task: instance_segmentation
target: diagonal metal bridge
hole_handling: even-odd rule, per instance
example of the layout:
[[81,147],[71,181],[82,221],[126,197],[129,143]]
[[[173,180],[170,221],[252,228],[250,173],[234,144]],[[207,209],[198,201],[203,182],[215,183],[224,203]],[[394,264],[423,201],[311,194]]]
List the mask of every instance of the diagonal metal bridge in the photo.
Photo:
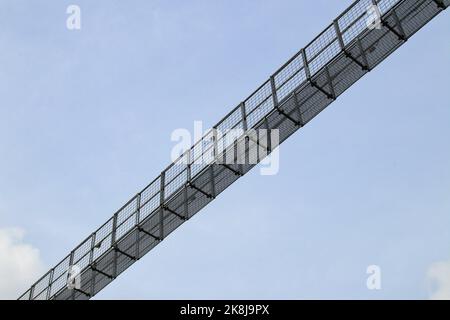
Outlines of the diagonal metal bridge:
[[[43,300],[47,299],[68,300],[88,299],[92,297],[162,241],[177,228],[198,212],[234,182],[254,167],[255,163],[232,163],[221,161],[226,154],[233,154],[235,160],[244,153],[244,158],[254,157],[258,162],[273,150],[270,131],[277,129],[281,143],[310,121],[357,81],[374,68],[435,17],[445,10],[450,4],[450,0],[357,0],[312,41],[288,61],[246,99],[236,107],[175,162],[169,166],[145,188],[134,196],[107,221],[75,248],[61,261],[28,289],[19,299],[26,300]],[[74,265],[78,267],[80,284],[73,288],[67,285]],[[231,129],[241,129],[244,135],[230,140],[226,134],[218,137],[216,131],[227,132]],[[266,133],[257,135],[255,144],[250,142],[247,132],[254,129]],[[378,25],[374,28],[367,22],[373,20],[373,11],[368,8],[377,8]],[[237,140],[245,141],[244,148],[238,151]]]

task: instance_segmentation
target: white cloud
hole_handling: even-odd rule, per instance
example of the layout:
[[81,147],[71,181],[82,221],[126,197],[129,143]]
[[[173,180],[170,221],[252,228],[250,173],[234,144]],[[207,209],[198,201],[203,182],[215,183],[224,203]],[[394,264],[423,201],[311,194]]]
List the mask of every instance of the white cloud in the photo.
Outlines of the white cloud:
[[445,262],[439,262],[432,264],[429,268],[427,272],[427,279],[430,286],[431,291],[430,295],[430,299],[437,300],[450,300],[450,261]]
[[35,248],[31,245],[24,242],[23,238],[25,233],[23,229],[17,228],[9,228],[5,229],[0,229],[0,299],[17,299],[19,295],[23,293],[29,286],[43,274],[43,264],[41,261],[39,250]]

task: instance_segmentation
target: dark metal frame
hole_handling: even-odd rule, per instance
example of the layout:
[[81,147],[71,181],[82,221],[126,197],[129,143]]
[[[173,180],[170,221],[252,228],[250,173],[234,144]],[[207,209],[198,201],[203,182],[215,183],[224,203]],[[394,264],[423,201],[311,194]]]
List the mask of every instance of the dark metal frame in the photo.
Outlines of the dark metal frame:
[[[103,225],[80,244],[70,254],[35,283],[19,299],[33,300],[44,299],[89,299],[101,290],[132,264],[153,248],[179,226],[199,211],[236,180],[253,168],[255,164],[221,163],[220,159],[229,151],[235,152],[236,140],[227,143],[225,136],[218,138],[216,132],[234,128],[253,129],[279,130],[281,142],[309,122],[360,78],[375,67],[434,17],[449,6],[449,0],[357,0],[317,37],[288,61],[251,95],[236,107],[196,144],[167,168],[150,184],[130,200]],[[373,30],[367,28],[367,6],[376,3],[382,12],[382,28]],[[258,146],[266,146],[268,153],[272,151],[270,134],[258,138],[256,146],[246,142],[245,156],[256,155],[260,162]],[[66,286],[69,267],[75,264],[82,268],[80,289],[70,290]],[[213,152],[213,156],[209,163],[199,163],[197,160]],[[212,141],[214,146],[203,149],[204,143]],[[246,139],[245,133],[240,139]]]

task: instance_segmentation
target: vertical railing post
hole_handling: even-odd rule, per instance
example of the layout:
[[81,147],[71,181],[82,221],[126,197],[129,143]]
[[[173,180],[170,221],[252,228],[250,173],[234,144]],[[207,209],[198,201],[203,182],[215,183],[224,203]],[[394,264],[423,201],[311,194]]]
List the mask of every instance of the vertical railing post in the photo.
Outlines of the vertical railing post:
[[187,158],[186,160],[187,162],[187,180],[188,186],[191,181],[192,177],[192,158],[191,153],[192,149],[189,149],[186,154]]
[[116,231],[117,227],[118,213],[116,212],[113,216],[112,228],[111,235],[111,246],[114,247],[116,243]]
[[245,102],[242,102],[240,105],[241,114],[243,127],[244,132],[246,132],[248,130],[247,117],[245,107]]
[[265,117],[264,121],[267,132],[266,134],[267,138],[267,145],[266,143],[267,149],[266,147],[267,154],[270,154],[272,152],[271,141],[271,130],[269,124],[268,119],[269,118]]
[[49,300],[51,296],[52,285],[54,274],[54,268],[52,268],[50,272],[47,292],[46,296],[46,300]]
[[91,297],[94,296],[95,292],[95,281],[96,273],[93,269],[94,259],[94,254],[96,242],[96,232],[94,232],[91,237],[91,248],[89,260],[89,265],[91,268],[91,278],[90,293]]
[[116,235],[117,227],[118,213],[115,213],[113,217],[112,231],[111,238],[111,244],[114,250],[113,259],[114,259],[113,264],[113,278],[117,277],[117,261],[118,257],[117,250],[115,250],[116,246]]
[[306,77],[309,82],[311,82],[311,74],[310,70],[307,56],[305,48],[301,50],[302,59],[303,61],[303,65],[305,72]]
[[159,218],[160,236],[160,240],[164,240],[164,212],[165,192],[165,171],[163,171],[160,176],[160,207]]
[[89,264],[90,266],[93,262],[94,258],[94,254],[96,238],[96,233],[94,233],[96,232],[92,233],[91,238],[91,247],[89,259]]
[[[66,282],[66,288],[69,284],[69,278],[73,269],[74,257],[75,250],[72,250],[70,254],[69,263],[69,268],[70,274],[68,271]],[[72,289],[72,293],[71,294],[72,300],[75,300],[75,291],[76,290]]]
[[191,181],[192,172],[191,171],[191,149],[188,149],[186,153],[186,161],[187,169],[186,167],[187,173],[186,172],[187,177],[187,181],[184,187],[184,208],[185,218],[188,219],[189,217],[189,212],[188,193],[188,187]]
[[33,300],[34,290],[35,292],[35,285],[37,284],[33,284],[31,288],[30,287],[30,291],[29,300]]
[[214,164],[216,163],[218,155],[218,145],[217,130],[217,126],[214,126],[212,129],[213,149],[213,159],[212,163],[209,164],[210,168],[209,169],[210,176],[211,190],[211,194],[212,198],[215,198],[216,194],[215,189],[215,183],[214,168]]
[[339,22],[337,19],[333,21],[333,23],[335,31],[338,41],[339,45],[341,49],[341,50],[345,52],[345,45],[342,34],[340,29]]
[[[240,105],[241,114],[243,131],[244,131],[243,135],[243,139],[241,139],[241,145],[243,142],[243,151],[244,153],[243,158],[244,158],[241,164],[240,165],[240,171],[243,175],[244,171],[244,167],[243,164],[247,164],[247,158],[248,142],[248,138],[247,133],[248,129],[247,116],[245,108],[245,102],[242,102]],[[242,156],[241,158],[240,156],[238,160],[242,160]],[[239,146],[242,148],[242,145]]]
[[294,103],[296,107],[298,115],[299,122],[301,127],[303,127],[305,124],[303,118],[301,109],[297,94],[296,93],[294,89],[294,92],[292,94],[294,101]]
[[218,147],[219,140],[217,128],[215,125],[212,129],[213,138],[212,136],[213,144],[213,149],[214,163],[219,164],[221,164],[226,163],[227,157],[227,152],[225,148],[224,150],[224,139],[227,133],[221,132],[220,139],[220,143],[221,141],[222,149],[220,153],[219,150],[219,145]]
[[274,108],[278,109],[279,105],[279,101],[278,99],[276,86],[275,77],[273,76],[271,76],[270,79],[271,86],[272,96],[274,107]]
[[217,160],[218,154],[218,142],[217,131],[217,127],[213,127],[212,130],[213,149],[213,162],[211,163],[215,163],[218,159]]
[[138,259],[139,259],[140,255],[140,237],[139,226],[140,222],[141,202],[141,193],[138,193],[136,197],[136,215],[135,219],[136,233],[136,247],[135,258]]

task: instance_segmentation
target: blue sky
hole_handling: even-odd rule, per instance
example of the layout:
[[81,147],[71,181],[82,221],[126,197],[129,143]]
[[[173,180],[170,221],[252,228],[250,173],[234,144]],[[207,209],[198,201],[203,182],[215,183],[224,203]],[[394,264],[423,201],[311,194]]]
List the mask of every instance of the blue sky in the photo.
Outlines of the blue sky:
[[[26,235],[17,237],[29,251],[40,254],[29,272],[34,274],[51,268],[170,163],[171,134],[176,128],[192,128],[195,119],[211,126],[263,82],[274,71],[325,27],[353,1],[248,0],[95,1],[3,0],[0,7],[0,230],[21,229]],[[274,176],[261,176],[256,169],[238,182],[105,289],[96,298],[179,299],[293,299],[316,298],[421,299],[431,297],[428,275],[439,262],[440,278],[450,298],[450,232],[450,147],[450,108],[448,97],[450,62],[450,20],[447,12],[436,18],[379,67],[360,81],[315,119],[280,147],[280,172]],[[66,7],[72,3],[81,7],[82,30],[69,32],[66,27]],[[375,264],[382,268],[382,290],[371,291],[366,288],[366,267]],[[32,283],[23,276],[2,295],[13,299]],[[4,280],[11,263],[9,254],[0,255],[0,275]]]

